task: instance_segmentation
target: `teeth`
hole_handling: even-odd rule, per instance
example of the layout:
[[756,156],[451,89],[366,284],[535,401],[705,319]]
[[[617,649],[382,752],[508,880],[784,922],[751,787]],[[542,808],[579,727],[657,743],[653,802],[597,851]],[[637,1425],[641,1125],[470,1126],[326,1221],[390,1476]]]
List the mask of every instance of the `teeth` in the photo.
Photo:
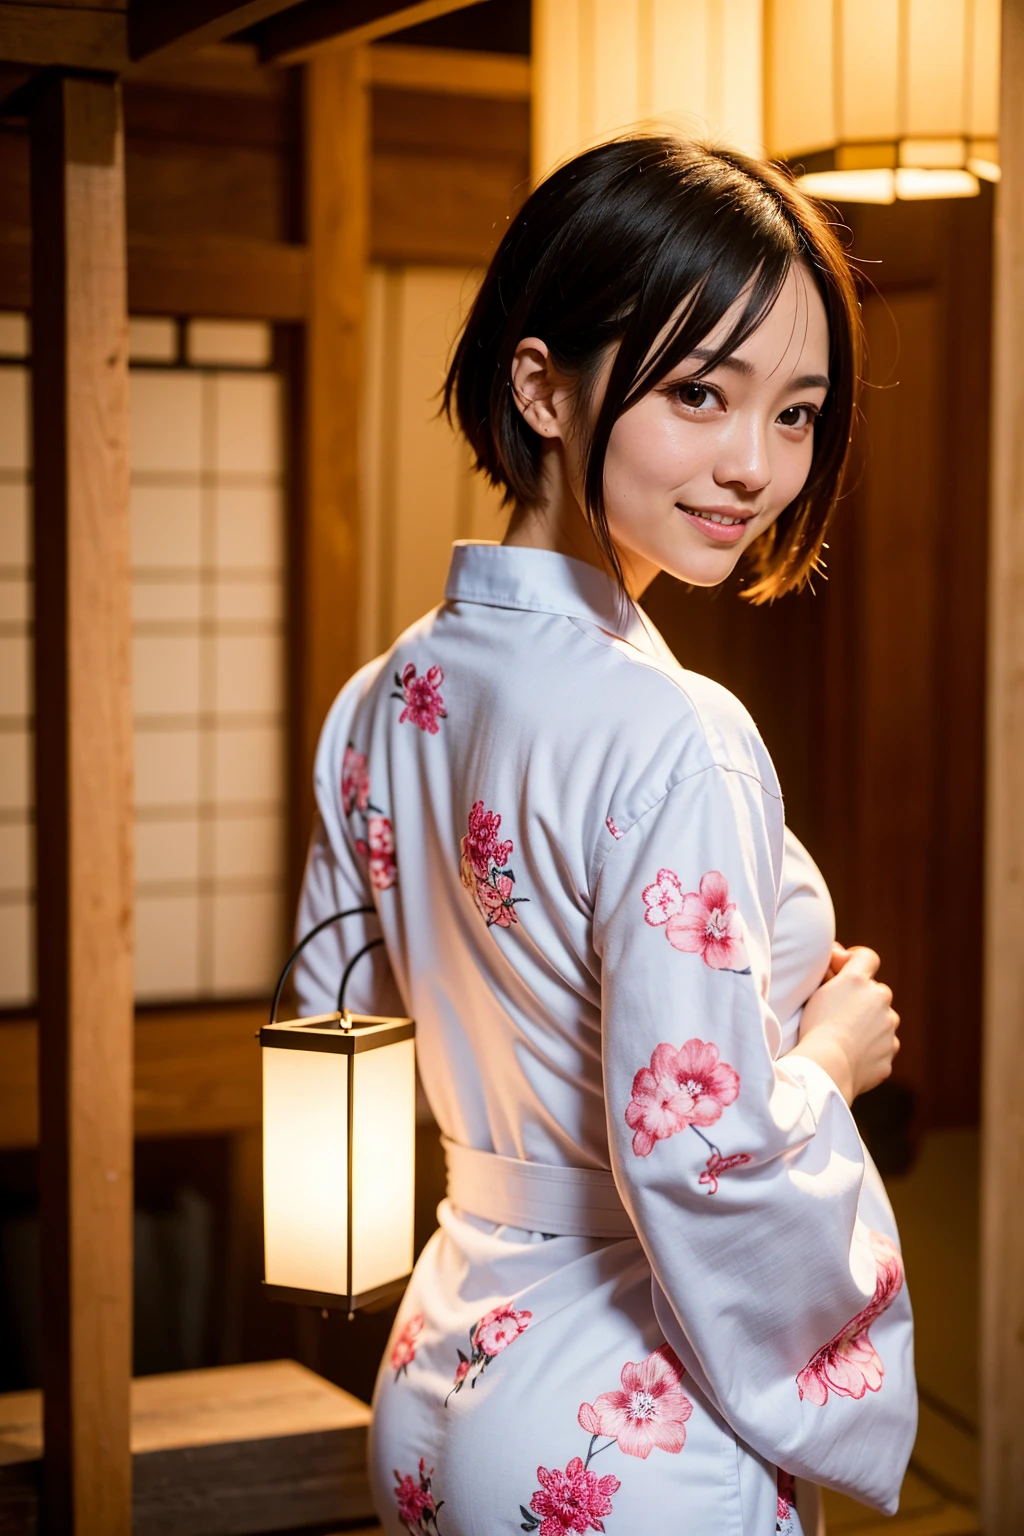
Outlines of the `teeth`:
[[709,520],[717,524],[728,526],[733,526],[741,522],[742,519],[729,517],[718,513],[708,513],[700,511],[693,511],[693,515],[700,517],[705,520]]

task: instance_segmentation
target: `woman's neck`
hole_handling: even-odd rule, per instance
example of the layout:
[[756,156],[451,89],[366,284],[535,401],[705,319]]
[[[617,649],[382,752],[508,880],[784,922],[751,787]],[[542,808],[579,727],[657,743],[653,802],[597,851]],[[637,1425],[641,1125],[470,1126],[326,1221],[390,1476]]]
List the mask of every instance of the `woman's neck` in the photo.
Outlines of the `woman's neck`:
[[[585,562],[612,576],[609,564],[567,476],[560,444],[545,443],[541,469],[541,495],[536,504],[529,507],[515,506],[502,543],[506,545],[549,550]],[[636,601],[658,572],[658,568],[651,562],[638,558],[619,546],[617,549],[630,598]]]

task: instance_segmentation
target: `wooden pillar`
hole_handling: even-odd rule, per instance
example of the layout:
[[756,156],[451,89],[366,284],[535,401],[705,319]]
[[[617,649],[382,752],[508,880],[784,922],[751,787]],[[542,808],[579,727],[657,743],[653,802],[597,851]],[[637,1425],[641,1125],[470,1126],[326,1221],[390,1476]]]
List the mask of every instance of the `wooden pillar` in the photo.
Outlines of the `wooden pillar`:
[[994,345],[989,591],[987,843],[986,847],[982,1201],[981,1476],[983,1529],[987,1536],[1017,1536],[1024,1528],[1024,1224],[1021,1219],[1021,1192],[1024,1187],[1024,364],[1024,91],[1024,0],[1003,0],[1000,154],[1003,172],[996,203],[993,339]]
[[312,765],[318,736],[331,701],[356,666],[360,559],[360,411],[364,364],[364,317],[368,254],[369,135],[366,55],[362,47],[334,48],[315,54],[306,67],[305,156],[310,289],[306,339],[304,460],[305,514],[299,534],[293,608],[298,689],[296,711],[294,786],[302,857],[312,816]]
[[123,143],[119,85],[111,78],[54,76],[40,86],[32,117],[33,318],[32,322],[35,567],[36,768],[43,1338],[45,1530],[79,1536],[129,1536],[132,1521],[129,1423],[132,1259],[132,928],[130,618],[128,492],[128,398]]

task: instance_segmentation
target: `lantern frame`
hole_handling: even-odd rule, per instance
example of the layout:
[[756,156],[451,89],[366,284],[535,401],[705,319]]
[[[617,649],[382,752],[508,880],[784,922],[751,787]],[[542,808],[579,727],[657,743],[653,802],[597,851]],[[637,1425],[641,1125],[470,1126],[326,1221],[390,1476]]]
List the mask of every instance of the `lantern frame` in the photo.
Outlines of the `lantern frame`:
[[401,1294],[407,1285],[411,1271],[381,1286],[359,1293],[353,1292],[353,1177],[355,1085],[354,1057],[369,1051],[415,1038],[415,1025],[412,1019],[352,1014],[347,1011],[263,1026],[258,1034],[261,1048],[279,1048],[343,1055],[350,1058],[346,1087],[347,1141],[346,1178],[346,1289],[344,1293],[322,1292],[263,1281],[264,1292],[270,1299],[345,1311],[351,1315],[357,1309],[381,1305]]
[[[356,1309],[380,1307],[404,1292],[412,1270],[379,1286],[358,1293],[353,1290],[354,1164],[355,1136],[355,1057],[415,1038],[415,1022],[407,1017],[354,1014],[343,1006],[350,975],[358,961],[372,949],[383,946],[384,938],[371,939],[347,962],[340,982],[337,1011],[307,1018],[278,1022],[276,1016],[282,992],[294,963],[308,943],[331,924],[357,914],[377,915],[373,906],[360,906],[337,912],[316,924],[299,942],[285,964],[276,985],[268,1024],[261,1027],[257,1036],[261,1050],[268,1049],[302,1050],[347,1057],[349,1062],[346,1077],[346,1247],[345,1252],[346,1286],[343,1292],[325,1292],[262,1280],[264,1293],[272,1300],[345,1311],[351,1319]],[[264,1230],[264,1269],[266,1265],[266,1234]]]

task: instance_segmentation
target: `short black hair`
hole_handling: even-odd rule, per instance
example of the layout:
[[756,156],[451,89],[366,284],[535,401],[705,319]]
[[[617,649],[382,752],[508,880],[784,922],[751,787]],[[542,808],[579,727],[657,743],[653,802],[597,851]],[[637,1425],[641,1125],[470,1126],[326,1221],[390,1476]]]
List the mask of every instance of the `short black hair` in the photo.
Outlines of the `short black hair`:
[[759,603],[803,586],[817,565],[827,525],[842,489],[857,408],[864,344],[856,287],[846,253],[824,207],[802,192],[787,169],[732,151],[653,134],[611,140],[570,160],[537,187],[511,222],[493,258],[460,336],[446,380],[443,407],[471,444],[477,468],[504,493],[504,502],[531,506],[539,495],[541,440],[523,419],[511,394],[511,369],[518,342],[528,334],[543,338],[560,369],[575,375],[586,400],[608,346],[619,344],[585,457],[585,512],[610,567],[622,584],[621,567],[609,533],[604,503],[604,460],[615,421],[699,346],[741,294],[748,294],[742,317],[699,372],[708,373],[752,333],[772,306],[794,262],[805,263],[825,304],[830,338],[829,397],[816,422],[812,466],[803,490],[747,552],[753,578],[744,595]]

